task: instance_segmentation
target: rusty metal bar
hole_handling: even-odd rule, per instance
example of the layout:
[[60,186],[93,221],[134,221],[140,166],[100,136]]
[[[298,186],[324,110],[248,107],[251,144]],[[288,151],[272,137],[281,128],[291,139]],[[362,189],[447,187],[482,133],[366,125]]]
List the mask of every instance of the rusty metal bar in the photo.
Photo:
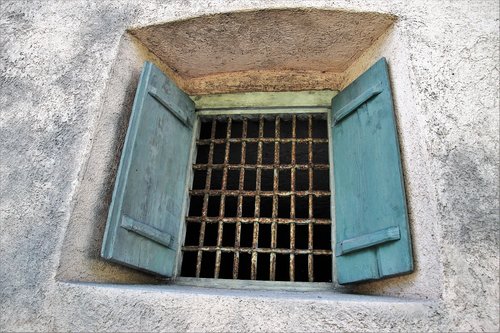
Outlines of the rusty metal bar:
[[[311,193],[313,190],[313,170],[312,166],[313,160],[313,142],[309,140],[308,149],[308,159],[309,167],[308,171],[309,181],[309,189]],[[313,254],[309,252],[308,257],[308,278],[309,282],[314,282],[313,258]],[[313,247],[313,224],[309,222],[308,229],[308,249],[312,251]],[[313,219],[313,195],[309,193],[308,200],[308,213],[309,219]],[[313,120],[312,116],[308,116],[308,137],[312,139],[312,126]]]
[[[235,235],[235,249],[233,261],[233,279],[237,279],[239,270],[239,251],[236,250],[240,248],[241,234],[241,223],[238,219],[236,222]],[[241,218],[242,216],[243,197],[241,193],[239,193],[237,201],[237,218]],[[238,187],[240,192],[244,191],[243,190],[245,173],[245,169],[242,167],[240,170],[239,183]],[[242,142],[241,149],[241,165],[245,165],[246,146],[246,142]],[[248,120],[245,118],[243,121],[242,138],[246,138],[248,124]]]
[[269,248],[260,248],[244,247],[236,249],[237,248],[229,247],[205,246],[200,247],[196,246],[185,246],[182,251],[198,251],[198,250],[214,252],[215,251],[228,252],[232,252],[236,253],[240,252],[251,253],[255,252],[260,253],[266,253],[273,254],[271,253],[284,254],[289,254],[293,253],[298,254],[321,255],[332,255],[332,250],[318,249],[311,250],[307,249],[296,249],[292,251],[291,249],[285,249],[277,248],[273,249]]
[[[277,193],[279,189],[279,171],[278,167],[280,163],[279,159],[280,141],[279,142],[280,134],[280,116],[276,116],[275,121],[275,130],[274,159],[273,193],[272,200],[272,218],[276,219],[278,216],[278,197]],[[276,252],[271,252],[270,257],[270,280],[274,282],[276,275]],[[271,249],[276,249],[277,239],[277,225],[275,219],[271,224]]]
[[[331,219],[319,219],[315,218],[311,219],[307,218],[294,218],[296,219],[288,218],[272,218],[250,217],[225,217],[221,219],[218,217],[206,217],[203,221],[209,223],[217,223],[220,219],[224,223],[251,223],[270,224],[274,222],[278,224],[287,224],[306,225],[312,223],[316,224],[327,225],[331,224]],[[203,222],[201,217],[186,217],[186,222]]]
[[[248,142],[252,142],[256,143],[260,142],[267,143],[272,143],[276,142],[285,143],[291,142],[302,143],[307,143],[311,142],[316,143],[328,143],[328,138],[311,138],[313,137],[305,138],[263,138],[265,137],[259,138],[232,138],[228,139],[231,143]],[[226,143],[227,139],[225,138],[221,138],[219,139],[205,139],[197,140],[197,145],[208,145],[212,143],[218,144],[222,144]]]
[[[258,191],[259,196],[269,197],[280,196],[289,196],[293,195],[304,196],[314,196],[318,197],[331,195],[330,191],[323,191],[317,190],[313,191],[307,190],[309,191],[298,191],[294,192],[290,191]],[[189,194],[196,195],[201,195],[205,194],[216,195],[220,195],[224,194],[234,196],[238,195],[249,196],[253,196],[257,195],[257,191],[243,190],[229,190],[225,191],[212,189],[207,190],[205,189],[201,189],[199,190],[191,190]]]
[[[290,247],[291,251],[289,262],[289,278],[291,282],[295,281],[295,222],[291,222],[290,225]],[[296,168],[292,166],[291,171],[291,180],[290,189],[292,193],[290,197],[290,219],[293,221],[295,220],[295,190],[296,172]],[[296,142],[292,140],[291,159],[291,165],[295,167],[296,161]],[[292,117],[292,139],[296,139],[296,117],[294,114]]]
[[257,274],[257,267],[258,261],[257,263],[258,256],[256,251],[258,247],[259,226],[258,222],[254,222],[253,225],[254,225],[253,232],[252,246],[253,252],[252,250],[251,265],[251,278],[252,280],[256,280]]
[[[258,218],[260,215],[260,202],[261,180],[261,173],[262,168],[258,167],[256,170],[256,182],[255,201],[254,216]],[[251,263],[251,279],[256,280],[257,274],[258,256],[257,252],[252,252]],[[258,245],[259,231],[259,222],[256,220],[254,220],[254,224],[252,242],[252,248],[257,249]],[[258,141],[257,162],[258,165],[262,165],[263,144],[261,140]],[[262,114],[259,118],[259,126],[258,139],[261,139],[264,137],[263,131],[264,125],[264,117]]]
[[[223,224],[222,218],[224,218],[225,210],[225,202],[227,182],[227,178],[228,170],[227,166],[229,163],[229,157],[230,145],[229,138],[231,137],[231,133],[232,119],[228,117],[227,121],[226,138],[227,139],[225,148],[224,163],[223,176],[222,181],[220,201],[219,218],[217,237],[217,246],[222,246]],[[217,251],[216,256],[214,274],[214,278],[219,278],[221,259],[221,251]]]
[[[248,169],[266,169],[270,170],[276,168],[271,164],[230,164],[226,166],[230,170],[234,170],[243,168]],[[296,169],[307,170],[311,165],[309,164],[281,164],[276,167],[281,170],[292,169]],[[194,164],[192,169],[198,170],[202,170],[210,168],[213,169],[222,169],[225,167],[224,164]],[[329,169],[329,164],[311,164],[315,169],[320,169],[325,170]]]
[[[211,183],[211,178],[212,168],[207,168],[205,189],[208,192],[204,194],[203,202],[201,222],[199,238],[199,243],[200,247],[203,246],[205,234],[207,213],[208,209],[209,191]],[[202,252],[203,251],[199,250],[197,255],[196,272],[196,277],[200,277],[202,257]],[[213,161],[214,143],[210,144],[208,159],[208,164],[211,165]],[[215,117],[212,121],[211,134],[211,138],[214,139],[215,137],[216,125],[216,121]]]
[[[245,164],[246,148],[247,144],[246,141],[242,141],[241,144],[240,174],[240,178],[238,181],[238,189],[243,190],[243,186],[245,181],[245,170],[244,166]],[[238,221],[243,213],[243,198],[242,194],[238,194],[238,203],[236,223],[236,238],[238,242],[238,246],[240,245],[241,235],[241,222]],[[240,259],[240,253],[235,251],[233,262],[233,279],[237,279],[238,275]],[[241,136],[243,138],[247,138],[248,120],[249,119],[245,118],[243,120],[243,126]],[[235,242],[236,245],[236,239]]]

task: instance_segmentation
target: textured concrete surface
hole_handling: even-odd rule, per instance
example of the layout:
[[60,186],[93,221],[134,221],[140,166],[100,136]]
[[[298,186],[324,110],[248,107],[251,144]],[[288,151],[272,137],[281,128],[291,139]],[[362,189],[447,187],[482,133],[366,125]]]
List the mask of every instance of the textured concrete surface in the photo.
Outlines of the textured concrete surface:
[[178,76],[183,89],[192,94],[202,93],[209,88],[212,93],[230,91],[236,87],[241,91],[257,91],[279,89],[295,90],[324,89],[341,81],[342,74],[393,22],[395,18],[388,14],[341,11],[330,11],[311,9],[273,9],[237,12],[211,15],[134,29],[129,32],[136,37],[163,62],[172,69],[171,75]]
[[[269,8],[267,1],[188,2],[116,1],[87,2],[41,2],[3,1],[0,13],[0,92],[0,216],[1,220],[0,249],[0,330],[81,330],[147,331],[154,330],[193,331],[333,331],[392,331],[397,330],[499,331],[499,263],[498,178],[499,6],[497,1],[335,1],[275,1],[273,7],[310,7],[340,10],[378,12],[398,16],[393,30],[384,35],[349,68],[342,80],[344,85],[380,54],[389,56],[408,192],[417,269],[413,275],[375,283],[353,290],[357,292],[398,296],[360,296],[329,292],[253,292],[185,287],[168,284],[162,286],[74,283],[68,281],[104,281],[111,276],[131,276],[115,282],[144,281],[148,278],[98,260],[99,227],[109,203],[109,192],[125,124],[138,60],[153,57],[139,47],[127,46],[126,29],[221,12]],[[99,278],[95,271],[100,270],[118,272]],[[67,243],[80,238],[81,242],[67,251]],[[100,163],[90,163],[93,157],[104,157]],[[123,55],[123,50],[135,50],[136,54]]]
[[342,72],[392,24],[394,18],[385,14],[341,11],[272,9],[264,10],[237,12],[199,17],[187,20],[150,26],[131,30],[132,34],[143,41],[144,45],[159,57],[165,63],[176,70],[181,76],[190,78],[225,72],[253,70],[307,70]]

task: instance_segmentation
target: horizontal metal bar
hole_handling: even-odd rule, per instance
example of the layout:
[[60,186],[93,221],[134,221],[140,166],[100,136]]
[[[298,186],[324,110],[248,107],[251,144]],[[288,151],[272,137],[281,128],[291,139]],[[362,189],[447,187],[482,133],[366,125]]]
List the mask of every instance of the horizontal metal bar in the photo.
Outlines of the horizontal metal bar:
[[[228,169],[235,170],[243,168],[246,169],[264,169],[271,170],[276,169],[283,170],[292,169],[307,170],[311,168],[319,170],[327,170],[330,166],[327,164],[291,164],[282,164],[278,165],[268,164],[228,164],[227,167]],[[213,169],[222,169],[227,166],[223,164],[194,164],[192,168],[196,170]]]
[[173,236],[168,233],[163,231],[144,223],[138,221],[128,216],[124,215],[122,217],[120,226],[125,229],[147,238],[155,242],[168,248],[172,247],[173,240]]
[[311,195],[317,197],[325,196],[329,196],[332,194],[328,191],[267,191],[250,191],[242,190],[244,191],[236,190],[219,190],[211,189],[213,190],[200,189],[195,190],[190,190],[190,194],[195,195],[201,195],[205,194],[214,195],[220,195],[224,194],[227,196],[236,196],[240,195],[245,196],[254,196],[257,194],[261,196],[268,197],[266,196],[272,197],[273,195],[282,196],[289,196],[293,195],[300,196],[304,196]]
[[399,226],[394,226],[385,229],[379,230],[375,232],[344,240],[337,243],[336,248],[336,256],[339,256],[353,252],[370,247],[391,241],[400,240],[400,231]]
[[228,139],[224,138],[212,139],[201,139],[196,141],[197,145],[208,145],[212,143],[219,144],[223,144],[228,141],[231,143],[251,142],[277,143],[275,142],[284,143],[289,143],[293,142],[300,143],[328,143],[328,138],[279,138],[271,137],[267,138],[263,137],[264,138],[232,138]]
[[185,246],[181,248],[184,251],[202,251],[213,252],[217,251],[226,252],[239,252],[250,253],[254,252],[261,253],[266,253],[289,254],[301,254],[324,255],[331,255],[333,251],[322,249],[313,249],[315,250],[307,249],[298,249],[270,248],[260,248],[242,247],[238,248],[230,247],[208,246]]
[[226,217],[222,218],[216,217],[205,217],[207,218],[189,216],[185,218],[187,222],[194,222],[198,223],[203,221],[207,223],[216,223],[220,222],[227,223],[234,223],[238,222],[243,223],[253,223],[257,222],[261,224],[269,224],[275,222],[279,224],[302,224],[306,225],[310,223],[316,224],[327,225],[331,225],[331,219],[305,218],[275,218],[253,217]]

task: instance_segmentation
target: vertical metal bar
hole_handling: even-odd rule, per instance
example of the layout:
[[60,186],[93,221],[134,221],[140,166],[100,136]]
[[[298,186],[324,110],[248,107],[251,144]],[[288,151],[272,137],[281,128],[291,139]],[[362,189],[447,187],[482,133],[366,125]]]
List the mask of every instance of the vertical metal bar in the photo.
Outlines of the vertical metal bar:
[[[312,193],[313,189],[313,171],[312,167],[313,159],[312,128],[313,119],[311,115],[309,115],[308,120],[308,136],[309,140],[308,145],[308,163],[309,185],[308,207],[309,219],[312,220],[313,218],[313,197]],[[313,256],[312,252],[313,248],[313,226],[311,220],[308,224],[308,247],[309,251],[308,258],[308,278],[309,282],[313,282],[314,278],[313,269]]]
[[[292,164],[291,173],[291,185],[290,208],[290,218],[293,219],[295,218],[295,192],[296,170],[295,166],[296,164],[296,143],[294,139],[296,138],[296,117],[294,114],[292,117],[292,126],[291,159],[291,166]],[[290,247],[291,251],[289,265],[289,273],[290,281],[294,282],[295,274],[295,223],[291,222],[290,225]]]
[[[256,281],[258,260],[258,254],[255,250],[258,246],[259,228],[259,224],[257,220],[254,223],[252,244],[251,267],[251,279]],[[257,167],[256,174],[256,189],[255,204],[254,217],[259,219],[260,215],[260,201],[261,179],[261,167]],[[262,165],[262,148],[263,144],[261,140],[263,137],[264,118],[262,114],[259,118],[258,148],[257,157],[257,165]]]
[[[244,167],[245,163],[246,147],[246,141],[242,140],[241,152],[241,156],[239,184],[239,191],[237,203],[237,220],[235,230],[235,247],[233,263],[233,279],[238,279],[239,263],[239,252],[241,236],[241,224],[240,220],[242,216],[243,197],[241,193],[243,190],[245,171]],[[243,118],[242,139],[245,139],[247,135],[247,131],[248,121],[247,118]]]
[[[228,116],[227,121],[227,127],[225,148],[225,152],[223,166],[223,173],[222,184],[221,188],[222,192],[220,199],[220,204],[219,217],[217,239],[217,247],[220,248],[222,244],[223,226],[222,218],[224,218],[225,210],[225,193],[227,185],[227,179],[229,159],[230,144],[229,140],[231,136],[232,118]],[[219,278],[221,259],[221,250],[217,248],[216,253],[215,267],[214,274],[214,278]]]
[[[214,146],[213,140],[215,137],[216,125],[216,121],[215,117],[212,121],[211,134],[211,140],[210,144],[208,160],[207,165],[207,172],[206,177],[205,192],[203,202],[202,211],[200,231],[199,240],[199,246],[202,247],[204,242],[207,214],[208,209],[209,193],[211,182],[211,177],[213,160]],[[200,249],[197,254],[196,273],[196,277],[200,277],[202,257],[202,252]]]
[[259,137],[257,155],[257,164],[258,166],[256,172],[256,186],[255,209],[255,216],[260,218],[260,202],[261,180],[262,171],[261,164],[262,166],[263,144],[262,140],[263,136],[264,117],[261,115],[259,118]]
[[[275,122],[275,132],[274,155],[274,165],[273,169],[274,173],[273,182],[273,194],[272,211],[271,234],[271,249],[276,249],[277,237],[277,228],[276,219],[278,216],[278,199],[279,173],[279,165],[280,125],[280,117],[276,115]],[[275,280],[276,272],[276,254],[273,250],[270,255],[270,280],[273,281]]]

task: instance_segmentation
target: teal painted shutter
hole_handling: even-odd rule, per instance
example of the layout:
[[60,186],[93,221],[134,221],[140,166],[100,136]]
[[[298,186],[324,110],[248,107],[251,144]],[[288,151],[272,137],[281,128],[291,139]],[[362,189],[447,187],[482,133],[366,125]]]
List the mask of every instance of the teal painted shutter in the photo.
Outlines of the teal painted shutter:
[[109,260],[142,270],[165,276],[173,276],[177,252],[180,245],[179,229],[183,219],[183,206],[185,198],[185,187],[193,132],[194,112],[194,104],[186,94],[182,91],[152,63],[146,62],[138,86],[116,180],[102,247],[102,256]]
[[332,100],[333,150],[335,194],[336,238],[335,250],[338,280],[340,284],[379,279],[411,272],[413,268],[412,254],[400,153],[387,65],[384,57],[375,64]]

